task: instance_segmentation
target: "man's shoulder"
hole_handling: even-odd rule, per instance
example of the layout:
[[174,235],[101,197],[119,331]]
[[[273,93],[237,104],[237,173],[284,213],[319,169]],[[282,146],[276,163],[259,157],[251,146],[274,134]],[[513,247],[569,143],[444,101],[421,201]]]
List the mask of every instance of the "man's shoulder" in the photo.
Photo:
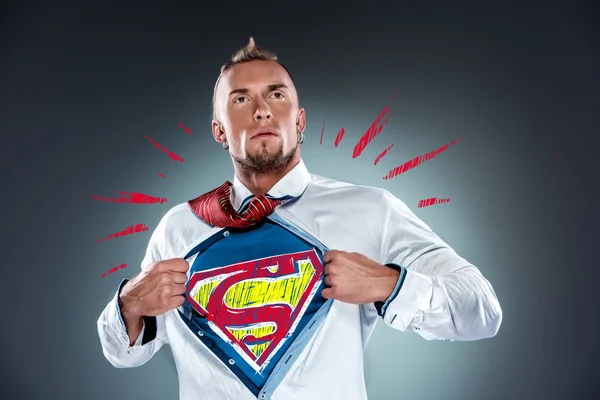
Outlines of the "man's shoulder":
[[184,202],[176,205],[169,209],[162,217],[159,224],[165,232],[171,232],[176,229],[177,230],[195,229],[196,230],[205,228],[206,229],[211,229],[208,225],[194,214],[190,208],[188,202]]
[[189,206],[188,202],[183,202],[173,206],[164,214],[163,219],[170,221],[182,218],[186,219],[193,214]]
[[311,179],[309,183],[309,189],[312,191],[324,192],[333,196],[341,195],[344,196],[351,196],[355,199],[359,195],[361,199],[378,200],[384,200],[388,196],[392,196],[390,192],[385,189],[368,185],[361,185],[345,181],[335,179],[311,173]]
[[209,233],[212,228],[194,214],[191,210],[187,202],[183,202],[172,207],[161,218],[153,234],[153,241],[163,259],[179,257],[198,239]]

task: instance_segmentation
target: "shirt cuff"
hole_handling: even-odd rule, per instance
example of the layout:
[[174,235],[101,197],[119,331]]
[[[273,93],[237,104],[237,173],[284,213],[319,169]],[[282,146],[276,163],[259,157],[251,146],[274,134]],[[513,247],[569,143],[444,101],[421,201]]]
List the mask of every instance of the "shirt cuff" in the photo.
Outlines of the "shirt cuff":
[[401,289],[403,285],[406,274],[406,268],[400,266],[396,264],[390,263],[385,265],[386,267],[391,268],[399,272],[399,277],[397,282],[392,292],[385,302],[375,302],[374,304],[376,309],[379,316],[385,317],[386,311],[389,305],[397,296]]
[[427,275],[403,268],[404,272],[399,280],[398,286],[401,290],[395,290],[386,303],[385,308],[382,307],[382,316],[384,321],[387,325],[400,330],[406,330],[413,324],[417,324],[421,322],[423,318],[423,310],[428,310],[432,295],[433,287],[433,280]]

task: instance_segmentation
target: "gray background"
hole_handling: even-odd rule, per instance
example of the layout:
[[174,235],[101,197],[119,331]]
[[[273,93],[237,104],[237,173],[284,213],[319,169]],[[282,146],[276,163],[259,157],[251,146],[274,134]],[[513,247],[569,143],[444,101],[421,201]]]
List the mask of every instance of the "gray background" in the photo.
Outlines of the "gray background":
[[[370,399],[598,399],[598,312],[597,201],[592,192],[597,187],[598,101],[600,65],[598,7],[591,2],[519,2],[482,6],[476,3],[388,2],[319,6],[301,2],[244,2],[233,11],[188,1],[159,6],[117,2],[57,3],[31,1],[2,5],[0,29],[0,88],[2,203],[2,381],[0,397],[10,399],[176,399],[178,391],[176,372],[168,346],[142,367],[124,370],[114,369],[102,355],[95,322],[122,278],[137,273],[150,233],[166,210],[232,178],[231,161],[209,133],[211,92],[221,64],[253,34],[258,44],[275,50],[294,76],[308,120],[302,155],[312,173],[390,190],[493,283],[505,315],[499,334],[491,340],[461,343],[427,342],[414,333],[399,333],[379,324],[365,353],[366,377]],[[144,205],[104,203],[87,198],[87,194],[112,195],[121,190],[168,197],[168,203]],[[357,160],[351,157],[354,145],[388,103],[395,112],[387,125]],[[463,140],[434,159],[389,181],[381,179],[390,169],[463,136]],[[151,230],[101,243],[96,240],[141,222]],[[182,156],[185,163],[173,162],[143,137],[147,134]],[[451,202],[419,209],[417,201],[431,197],[449,197]],[[102,279],[100,274],[123,262],[128,267]],[[393,142],[394,148],[374,167],[374,158]],[[332,143],[342,126],[347,133],[337,149]],[[176,126],[180,121],[194,131],[190,136]],[[323,145],[318,141],[326,118]]]

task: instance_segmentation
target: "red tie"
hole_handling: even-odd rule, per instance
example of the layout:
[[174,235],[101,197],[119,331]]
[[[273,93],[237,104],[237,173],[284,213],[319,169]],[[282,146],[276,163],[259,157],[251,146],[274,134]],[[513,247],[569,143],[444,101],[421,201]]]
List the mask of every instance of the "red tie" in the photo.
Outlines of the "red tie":
[[255,195],[246,208],[241,214],[235,211],[230,201],[230,192],[231,182],[226,181],[223,185],[188,202],[192,212],[207,223],[213,226],[219,227],[240,228],[247,228],[261,221],[271,214],[281,200],[274,200],[262,195]]

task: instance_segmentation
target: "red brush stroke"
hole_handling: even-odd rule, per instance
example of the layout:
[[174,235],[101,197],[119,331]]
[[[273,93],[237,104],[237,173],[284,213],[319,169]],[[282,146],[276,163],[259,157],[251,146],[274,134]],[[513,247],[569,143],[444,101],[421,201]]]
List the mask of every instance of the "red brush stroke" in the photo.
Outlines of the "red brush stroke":
[[450,144],[450,146],[452,146],[457,143],[464,138],[464,136],[460,138],[460,139],[452,141]]
[[[126,264],[121,264],[119,265],[114,267],[109,270],[108,273],[109,274],[113,273],[120,269],[124,269],[126,268]],[[107,273],[102,273],[101,276],[102,278],[106,277]]]
[[[434,150],[428,153],[420,155],[412,160],[410,160],[388,172],[388,174],[382,178],[385,180],[390,179],[396,176],[406,172],[414,168],[419,165],[423,162],[428,161],[434,158],[443,152],[448,149],[449,145],[445,143],[445,145],[436,150]],[[459,141],[463,139],[465,137],[460,137]],[[454,141],[451,143],[455,143],[458,141]]]
[[191,129],[187,127],[184,127],[182,123],[179,123],[178,125],[182,130],[183,128],[185,132],[191,135],[192,133]]
[[146,204],[153,204],[158,203],[162,204],[166,202],[168,198],[153,197],[145,194],[133,192],[120,192],[118,193],[127,196],[124,196],[113,198],[114,197],[108,198],[104,196],[93,195],[87,195],[90,197],[97,200],[105,202],[123,203]]
[[[125,236],[136,233],[143,232],[147,231],[149,228],[144,224],[138,224],[134,226],[128,226],[126,229],[119,232],[116,232],[107,237],[103,239],[105,241],[116,238]],[[99,244],[103,240],[98,240]]]
[[169,152],[167,148],[148,136],[149,135],[145,135],[145,138],[149,140],[156,148],[161,148],[164,153],[168,154],[168,155],[172,160],[177,161],[183,162],[184,160],[180,156],[173,152]]
[[[384,116],[388,109],[386,105],[380,114],[361,138],[354,148],[352,158],[356,158],[361,155],[361,154],[370,142],[380,133],[384,126],[388,123],[389,119],[393,114],[393,109],[388,116],[382,124],[378,126],[381,120]],[[393,103],[395,96],[391,100]],[[394,94],[397,95],[398,91]]]
[[322,125],[322,130],[320,140],[320,145],[322,145],[323,136],[324,132],[324,130],[325,118]]
[[450,201],[450,199],[448,198],[439,199],[434,197],[435,198],[424,199],[419,201],[418,206],[418,208],[422,208],[432,206],[432,205],[445,203]]
[[378,155],[374,162],[374,165],[377,165],[380,160],[386,155],[393,146],[393,144],[392,144],[386,148],[383,152]]
[[334,145],[336,147],[338,147],[338,145],[342,139],[344,135],[345,131],[345,130],[343,127],[338,133],[335,140]]
[[158,177],[159,176],[163,178],[167,178],[166,177],[164,174],[160,173],[158,173]]

